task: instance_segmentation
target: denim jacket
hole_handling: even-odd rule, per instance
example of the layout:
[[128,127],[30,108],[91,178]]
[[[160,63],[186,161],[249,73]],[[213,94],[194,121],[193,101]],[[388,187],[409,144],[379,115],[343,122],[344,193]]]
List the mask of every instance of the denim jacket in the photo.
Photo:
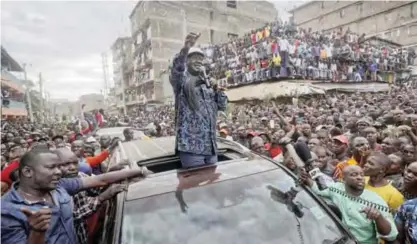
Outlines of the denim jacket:
[[189,73],[186,70],[186,54],[181,53],[176,55],[173,61],[173,66],[171,73],[170,81],[175,95],[176,125],[176,150],[178,151],[203,155],[213,155],[217,153],[216,134],[216,123],[218,110],[223,111],[226,109],[227,101],[227,95],[222,91],[216,91],[204,84],[199,85],[194,88],[196,93],[199,106],[199,110],[195,111],[188,104],[184,90],[184,84],[190,81]]
[[16,190],[16,183],[13,184],[11,190],[4,195],[1,200],[1,243],[8,244],[26,244],[30,231],[26,216],[21,210],[22,207],[34,211],[46,206],[52,209],[52,214],[49,228],[46,232],[45,240],[45,244],[77,244],[74,226],[73,215],[73,204],[71,196],[78,192],[81,189],[82,183],[80,179],[61,179],[55,190],[51,192],[55,205],[43,202],[29,202],[22,197]]

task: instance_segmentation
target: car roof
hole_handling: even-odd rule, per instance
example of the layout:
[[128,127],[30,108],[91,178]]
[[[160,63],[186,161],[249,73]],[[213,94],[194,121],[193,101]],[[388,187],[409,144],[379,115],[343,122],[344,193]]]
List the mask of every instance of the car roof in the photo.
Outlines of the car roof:
[[[217,164],[215,172],[221,175],[216,181],[229,180],[236,177],[242,177],[246,175],[264,172],[270,170],[280,168],[270,160],[262,157],[250,152],[250,150],[235,142],[219,137],[217,137],[218,151],[231,150],[240,154],[241,158],[224,161]],[[130,184],[127,195],[127,199],[132,199],[141,198],[157,194],[161,194],[166,192],[175,191],[180,179],[184,182],[184,176],[191,176],[203,179],[207,175],[213,174],[213,167],[205,167],[194,170],[188,170],[180,169],[167,171],[149,175],[146,179]],[[161,157],[161,161],[175,155],[175,135],[168,137],[161,137],[148,140],[135,140],[122,143],[124,157],[128,158],[130,162],[134,164],[141,163],[145,165],[148,160],[157,160]],[[116,158],[120,158],[122,155],[116,155]],[[121,153],[118,150],[116,154]]]
[[[135,162],[143,160],[161,157],[175,154],[175,136],[170,136],[168,137],[157,137],[150,140],[135,140],[127,142],[123,142],[123,147],[127,157],[131,161],[135,161]],[[217,145],[219,150],[230,148],[240,152],[246,151],[249,152],[249,149],[246,148],[235,142],[230,141],[217,137]]]
[[126,200],[132,200],[176,191],[178,188],[185,189],[204,185],[206,184],[229,180],[246,176],[278,169],[280,168],[278,165],[262,157],[256,155],[252,158],[245,158],[220,162],[218,165],[205,167],[193,170],[174,170],[150,175],[144,179],[129,185],[127,193]]

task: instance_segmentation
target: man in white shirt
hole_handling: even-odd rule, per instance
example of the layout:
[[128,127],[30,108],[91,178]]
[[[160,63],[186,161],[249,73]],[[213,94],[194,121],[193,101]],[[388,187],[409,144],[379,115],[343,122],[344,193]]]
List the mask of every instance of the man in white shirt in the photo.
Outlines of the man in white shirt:
[[288,64],[289,52],[290,45],[288,41],[285,36],[279,40],[280,49],[281,63],[281,73],[280,71],[281,76],[288,76],[287,69]]

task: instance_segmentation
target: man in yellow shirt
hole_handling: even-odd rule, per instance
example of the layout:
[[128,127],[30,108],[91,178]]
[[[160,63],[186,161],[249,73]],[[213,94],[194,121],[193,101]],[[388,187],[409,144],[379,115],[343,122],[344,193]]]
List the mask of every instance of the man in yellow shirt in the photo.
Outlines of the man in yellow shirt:
[[281,61],[281,58],[279,54],[274,54],[272,60],[275,67],[281,66],[280,65]]
[[391,211],[395,212],[400,206],[404,201],[404,197],[395,187],[391,185],[390,181],[385,177],[388,170],[390,166],[391,162],[388,156],[381,152],[372,152],[367,159],[363,167],[365,176],[367,176],[365,179],[365,188],[378,194],[382,198],[383,198],[391,210]]

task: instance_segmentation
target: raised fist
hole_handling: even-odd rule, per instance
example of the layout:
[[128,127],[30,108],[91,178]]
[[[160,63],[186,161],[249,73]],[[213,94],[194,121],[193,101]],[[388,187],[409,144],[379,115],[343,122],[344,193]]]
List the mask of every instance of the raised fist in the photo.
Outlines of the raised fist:
[[189,49],[194,46],[196,42],[200,36],[201,34],[199,33],[195,34],[197,33],[190,32],[186,37],[184,45],[184,48]]

